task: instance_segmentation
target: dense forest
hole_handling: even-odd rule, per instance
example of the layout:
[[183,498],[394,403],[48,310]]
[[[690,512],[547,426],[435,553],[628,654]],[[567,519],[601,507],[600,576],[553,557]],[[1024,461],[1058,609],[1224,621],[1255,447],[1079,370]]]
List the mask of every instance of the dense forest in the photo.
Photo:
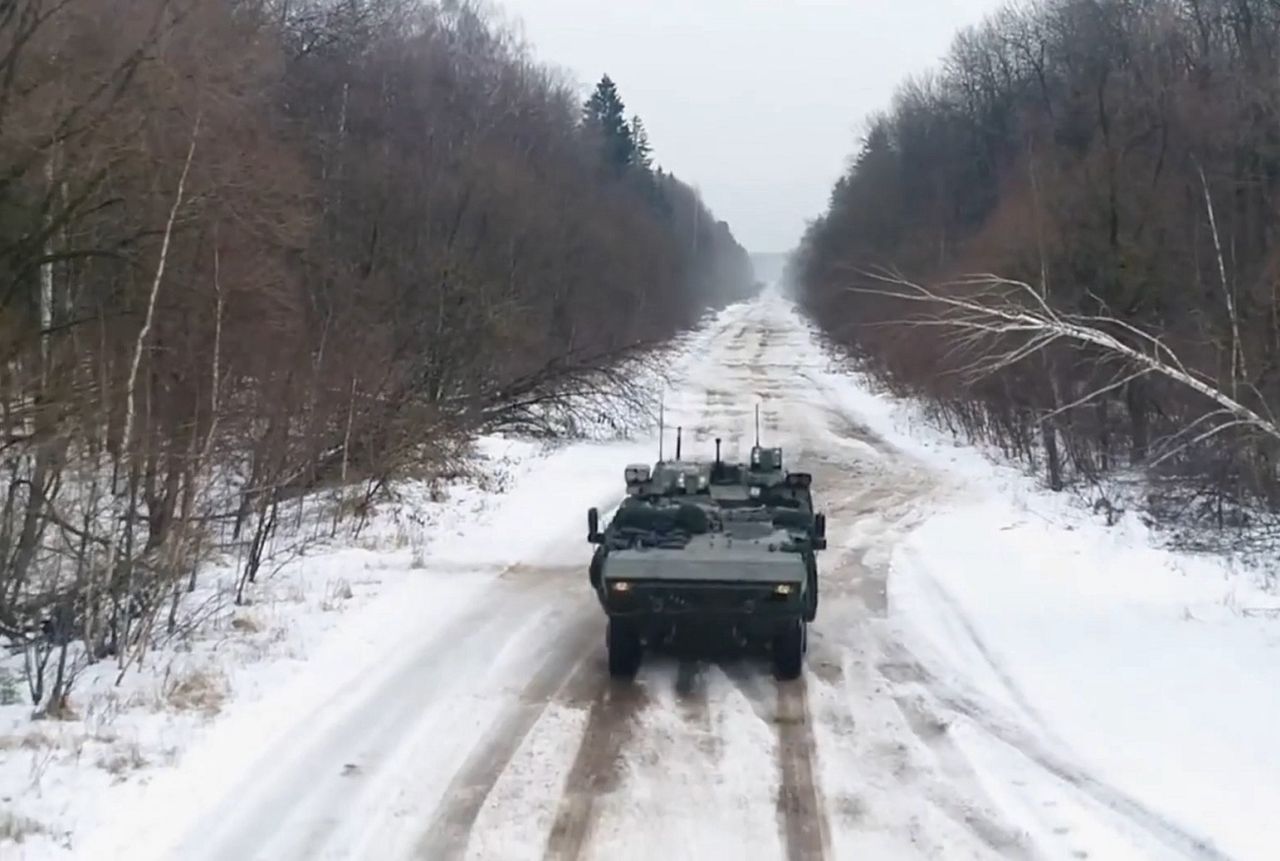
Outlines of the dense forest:
[[626,392],[614,369],[637,350],[695,322],[707,308],[740,297],[752,282],[748,257],[688,186],[656,167],[647,134],[607,78],[587,101],[470,3],[379,0],[9,0],[0,14],[0,638],[26,652],[32,698],[57,708],[77,660],[114,656],[124,668],[162,630],[173,626],[202,559],[217,551],[239,560],[241,590],[254,578],[286,502],[322,488],[362,483],[353,511],[399,475],[429,475],[479,431],[572,432],[575,418]]
[[829,210],[811,225],[792,267],[804,305],[830,334],[895,391],[925,399],[936,417],[952,429],[994,442],[1043,471],[1051,486],[1087,488],[1101,508],[1117,504],[1106,478],[1140,478],[1146,512],[1190,535],[1235,541],[1267,531],[1280,502],[1275,460],[1280,448],[1280,234],[1280,6],[1268,0],[1040,0],[1008,8],[958,37],[941,68],[900,88],[890,109],[870,119],[861,148],[831,193]]

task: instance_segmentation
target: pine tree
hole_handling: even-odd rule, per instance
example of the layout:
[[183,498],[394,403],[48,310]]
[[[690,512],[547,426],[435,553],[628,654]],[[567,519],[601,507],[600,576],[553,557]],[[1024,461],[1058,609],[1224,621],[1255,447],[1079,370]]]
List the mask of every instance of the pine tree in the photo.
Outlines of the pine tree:
[[605,75],[583,108],[584,124],[590,129],[594,129],[601,139],[602,156],[606,164],[619,174],[635,163],[635,148],[631,128],[626,119],[625,106],[614,83],[609,76]]
[[633,163],[648,172],[652,170],[652,149],[646,129],[640,116],[634,115],[629,128],[633,146]]

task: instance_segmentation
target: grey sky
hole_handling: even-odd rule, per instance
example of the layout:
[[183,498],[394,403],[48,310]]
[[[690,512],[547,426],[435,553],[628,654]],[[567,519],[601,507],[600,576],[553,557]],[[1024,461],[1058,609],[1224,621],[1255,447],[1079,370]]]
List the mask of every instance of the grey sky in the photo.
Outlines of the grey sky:
[[866,116],[889,103],[895,85],[908,75],[933,67],[946,51],[955,32],[1005,4],[997,0],[496,0],[522,28],[541,60],[565,69],[586,88],[606,72],[614,78],[630,110],[640,114],[646,123],[660,164],[698,187],[716,215],[729,221],[740,241],[753,251],[783,251],[795,246],[807,220],[823,211],[828,193],[860,137]]

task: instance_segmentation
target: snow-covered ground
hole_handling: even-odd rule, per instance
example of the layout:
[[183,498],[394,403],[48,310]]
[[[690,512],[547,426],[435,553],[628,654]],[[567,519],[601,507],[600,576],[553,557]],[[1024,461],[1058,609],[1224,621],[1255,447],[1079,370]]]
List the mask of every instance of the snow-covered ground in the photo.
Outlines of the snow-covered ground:
[[648,659],[634,685],[611,683],[604,668],[603,619],[586,583],[585,509],[619,502],[624,464],[654,458],[656,441],[580,443],[548,451],[518,442],[485,441],[486,453],[508,461],[509,486],[500,494],[458,485],[441,501],[408,487],[402,505],[380,513],[357,547],[328,546],[284,568],[243,608],[193,639],[189,652],[161,654],[117,691],[105,676],[78,686],[79,722],[30,724],[22,706],[0,707],[0,815],[28,832],[22,844],[0,844],[3,857],[160,858],[1065,858],[1280,858],[1280,736],[1271,725],[1280,707],[1280,606],[1250,570],[1162,550],[1133,518],[1109,528],[1069,500],[929,428],[911,406],[878,395],[822,352],[811,330],[782,297],[769,294],[720,314],[681,346],[666,404],[669,422],[684,427],[686,452],[709,454],[718,435],[732,457],[750,446],[757,403],[765,441],[784,446],[790,466],[809,469],[830,524],[820,607],[802,682],[779,684],[755,661]]
[[[902,640],[935,675],[928,684],[943,695],[952,735],[975,765],[991,767],[992,792],[1028,834],[1043,838],[1061,818],[1060,804],[1040,804],[1032,784],[1001,788],[996,772],[1026,769],[1068,791],[1068,803],[1129,818],[1157,837],[1172,853],[1258,859],[1280,857],[1280,821],[1268,813],[1280,806],[1280,752],[1273,721],[1280,712],[1280,596],[1268,588],[1275,574],[1219,557],[1170,552],[1131,511],[1109,528],[1076,497],[1049,492],[1021,472],[929,426],[914,406],[872,394],[865,382],[847,387],[837,383],[841,405],[908,455],[944,475],[954,489],[892,553],[889,582],[890,613]],[[1106,858],[1132,854],[1135,844],[1123,841],[1100,853]]]

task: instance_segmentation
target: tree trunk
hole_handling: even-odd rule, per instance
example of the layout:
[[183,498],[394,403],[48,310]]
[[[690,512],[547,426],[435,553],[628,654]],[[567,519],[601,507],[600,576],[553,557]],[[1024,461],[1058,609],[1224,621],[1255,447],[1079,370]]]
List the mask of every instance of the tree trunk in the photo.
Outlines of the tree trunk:
[[1147,383],[1140,378],[1130,382],[1125,388],[1125,403],[1129,418],[1131,443],[1131,463],[1135,465],[1145,462],[1149,455],[1150,437],[1147,390]]

